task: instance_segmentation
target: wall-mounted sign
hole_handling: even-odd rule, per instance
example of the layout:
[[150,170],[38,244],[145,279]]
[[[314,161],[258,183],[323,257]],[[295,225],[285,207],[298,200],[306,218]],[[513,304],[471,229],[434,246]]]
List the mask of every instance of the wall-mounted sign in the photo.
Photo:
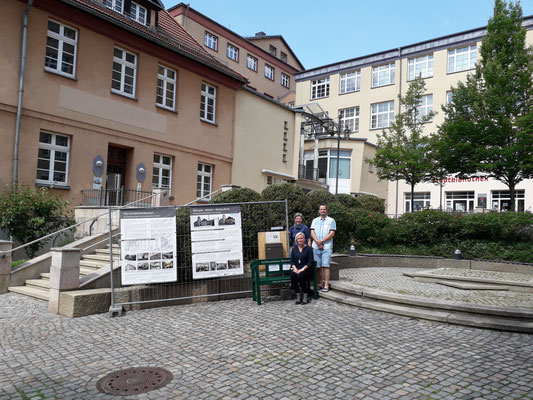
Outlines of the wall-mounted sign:
[[97,176],[93,177],[93,189],[97,190],[101,190],[102,188],[103,179],[100,177],[95,177]]

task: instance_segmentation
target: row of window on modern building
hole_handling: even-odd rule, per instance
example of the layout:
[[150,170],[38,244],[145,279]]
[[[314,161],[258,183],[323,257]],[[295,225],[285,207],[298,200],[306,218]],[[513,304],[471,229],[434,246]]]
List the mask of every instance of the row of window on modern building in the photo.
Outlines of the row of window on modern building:
[[[226,57],[231,60],[237,63],[241,62],[239,58],[240,50],[237,46],[228,43],[226,47]],[[215,51],[218,51],[218,37],[206,31],[204,37],[204,45],[209,48]],[[246,63],[247,68],[255,72],[258,72],[259,62],[258,58],[250,54],[247,54]],[[276,80],[275,68],[265,62],[264,69],[264,77],[272,81]],[[282,72],[280,74],[280,84],[286,88],[290,88],[290,76]],[[276,57],[277,52],[275,46],[269,45],[270,53]],[[285,62],[287,61],[287,55],[282,51],[280,59]]]

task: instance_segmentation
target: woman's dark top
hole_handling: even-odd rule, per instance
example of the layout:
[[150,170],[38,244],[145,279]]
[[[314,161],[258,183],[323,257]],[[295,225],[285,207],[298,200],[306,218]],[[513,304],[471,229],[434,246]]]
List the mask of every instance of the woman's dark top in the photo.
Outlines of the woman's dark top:
[[297,246],[297,244],[295,240],[296,235],[300,232],[304,233],[305,237],[306,245],[309,238],[310,240],[311,236],[310,231],[308,227],[304,224],[303,224],[298,227],[298,226],[294,225],[290,228],[289,229],[291,245],[293,246]]
[[300,247],[296,246],[294,247],[291,254],[291,266],[294,265],[296,266],[298,270],[302,268],[306,265],[310,267],[313,263],[313,252],[312,247],[306,245],[300,253]]

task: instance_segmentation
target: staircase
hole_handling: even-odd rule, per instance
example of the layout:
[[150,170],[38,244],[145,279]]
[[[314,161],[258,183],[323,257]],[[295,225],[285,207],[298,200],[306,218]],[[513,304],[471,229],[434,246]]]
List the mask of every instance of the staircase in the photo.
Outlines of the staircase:
[[[8,291],[47,301],[49,300],[49,285],[50,273],[41,273],[39,279],[27,279],[24,286],[17,286],[9,287]],[[80,263],[80,279],[95,272],[104,267],[109,270],[110,251],[109,246],[107,248],[94,250],[93,254],[86,254],[81,256]],[[114,244],[113,247],[113,259],[115,263],[120,261],[120,249],[118,245]],[[82,285],[79,289],[83,289]]]

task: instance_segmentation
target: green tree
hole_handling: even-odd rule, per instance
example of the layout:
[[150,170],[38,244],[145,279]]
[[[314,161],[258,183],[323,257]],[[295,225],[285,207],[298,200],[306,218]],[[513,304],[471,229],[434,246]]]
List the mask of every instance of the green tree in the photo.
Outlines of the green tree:
[[411,186],[411,210],[413,210],[414,198],[414,188],[416,184],[431,180],[434,167],[434,160],[429,150],[430,137],[424,134],[424,124],[430,121],[435,114],[432,110],[424,115],[420,114],[420,106],[425,90],[425,81],[419,77],[410,83],[405,96],[399,95],[400,113],[396,115],[391,127],[378,134],[377,149],[374,159],[366,159],[365,161],[376,166],[379,179],[386,179],[394,181],[403,180]]
[[[19,185],[18,187],[7,187],[0,194],[0,225],[5,233],[11,235],[21,243],[28,243],[60,229],[69,222],[64,217],[68,203],[49,193],[48,189],[44,188],[36,189]],[[25,247],[26,253],[30,259],[45,244],[47,240],[43,240]]]
[[496,0],[493,15],[488,23],[487,32],[480,49],[481,58],[478,62],[474,74],[468,75],[466,83],[460,82],[456,88],[452,88],[452,101],[444,108],[445,120],[439,129],[438,152],[446,171],[465,177],[479,173],[483,173],[507,185],[510,192],[512,211],[515,206],[515,188],[518,183],[533,176],[533,50],[525,45],[526,29],[522,27],[522,11],[519,3],[508,3],[502,0]]

